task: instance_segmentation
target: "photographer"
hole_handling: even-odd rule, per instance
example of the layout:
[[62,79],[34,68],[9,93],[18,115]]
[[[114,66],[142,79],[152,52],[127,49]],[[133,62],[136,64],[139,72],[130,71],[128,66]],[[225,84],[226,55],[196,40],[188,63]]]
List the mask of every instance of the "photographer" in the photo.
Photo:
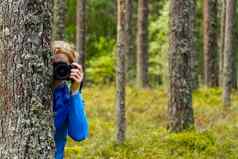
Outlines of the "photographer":
[[[54,69],[53,94],[53,103],[54,119],[55,133],[54,137],[56,146],[55,159],[64,159],[64,148],[66,143],[67,135],[69,135],[73,140],[77,141],[81,141],[87,138],[88,134],[88,124],[86,114],[84,108],[84,102],[82,97],[80,88],[83,81],[83,73],[82,66],[76,63],[78,56],[78,54],[71,45],[65,42],[61,41],[55,41],[52,46],[53,52],[53,58],[52,62]],[[71,81],[71,85],[69,87],[69,81]]]

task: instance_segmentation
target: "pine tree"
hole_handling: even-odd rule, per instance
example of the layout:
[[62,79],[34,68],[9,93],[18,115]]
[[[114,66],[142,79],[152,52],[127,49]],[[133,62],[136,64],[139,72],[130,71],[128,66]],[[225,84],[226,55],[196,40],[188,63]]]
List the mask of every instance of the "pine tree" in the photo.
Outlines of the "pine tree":
[[170,93],[168,106],[169,118],[168,127],[170,131],[177,132],[193,127],[194,121],[193,117],[192,98],[191,77],[192,79],[191,68],[191,54],[194,48],[193,42],[192,38],[194,38],[193,31],[194,22],[194,18],[192,13],[195,6],[195,0],[171,0],[170,9],[170,28],[169,51],[169,64],[170,84],[169,93]]
[[53,23],[54,26],[52,27],[54,28],[53,31],[53,37],[51,37],[55,40],[64,40],[65,24],[66,7],[66,5],[65,0],[54,0],[54,6],[53,10],[54,14]]
[[218,53],[218,49],[217,38],[218,36],[217,31],[218,33],[217,24],[217,0],[204,0],[204,48],[204,71],[205,81],[205,85],[209,87],[214,87],[218,86],[219,82],[219,77],[218,72],[219,74]]
[[137,83],[138,87],[143,88],[147,87],[148,85],[148,24],[149,6],[149,0],[139,0],[138,8],[138,12],[137,33]]
[[[84,0],[77,0],[77,30],[76,41],[76,45],[77,51],[78,51],[80,56],[79,59],[79,63],[83,65],[84,69],[85,69],[85,60],[86,42],[86,2],[88,1]],[[85,70],[83,71],[85,72]]]
[[222,86],[223,86],[223,77],[224,61],[224,46],[225,30],[226,14],[226,0],[222,0],[221,3],[221,18],[220,23],[221,21],[220,26],[220,41],[219,58],[219,85]]
[[234,28],[235,24],[236,6],[236,0],[229,0],[228,2],[227,0],[226,13],[226,23],[225,32],[224,51],[224,69],[223,73],[224,73],[223,87],[224,91],[223,94],[224,106],[230,106],[231,104],[231,92],[233,81],[232,83],[233,77],[233,69],[234,51]]
[[127,12],[128,12],[126,4],[126,0],[117,0],[117,51],[117,58],[116,79],[116,98],[117,118],[117,142],[119,143],[123,143],[125,139],[126,127],[126,121],[125,94],[125,79],[126,81],[125,74],[125,61],[126,53],[128,52],[127,41],[128,37],[127,20]]
[[16,0],[12,1],[4,0],[0,2],[0,17],[2,24],[1,42],[2,44],[0,52],[0,70],[1,74],[0,78],[1,82],[0,86],[0,95],[1,99],[0,104],[0,155],[2,159],[15,159],[13,158],[26,159],[30,158],[33,159],[52,159],[54,154],[53,127],[53,115],[51,103],[51,91],[50,84],[51,78],[50,59],[50,51],[51,33],[52,10],[53,8],[52,1],[46,0],[30,0],[32,1]]

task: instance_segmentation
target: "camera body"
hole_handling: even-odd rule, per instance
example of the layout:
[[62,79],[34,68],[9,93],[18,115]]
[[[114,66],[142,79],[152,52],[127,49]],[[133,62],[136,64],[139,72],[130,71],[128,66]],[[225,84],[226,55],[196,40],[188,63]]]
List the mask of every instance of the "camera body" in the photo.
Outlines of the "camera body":
[[70,75],[71,69],[76,68],[74,65],[68,64],[64,62],[57,62],[53,64],[53,76],[54,80],[70,80],[69,76],[70,78]]
[[[70,77],[71,69],[77,68],[76,66],[69,64],[68,64],[65,62],[57,62],[53,64],[53,79],[56,80],[71,80]],[[79,92],[80,90],[80,93],[83,87],[83,80],[80,84]]]

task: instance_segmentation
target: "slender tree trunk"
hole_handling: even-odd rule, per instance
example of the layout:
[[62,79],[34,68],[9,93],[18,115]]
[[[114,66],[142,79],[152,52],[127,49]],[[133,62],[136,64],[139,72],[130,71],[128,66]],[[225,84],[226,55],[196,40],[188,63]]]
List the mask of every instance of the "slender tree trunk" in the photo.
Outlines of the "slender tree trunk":
[[193,127],[194,121],[193,117],[192,98],[191,77],[192,79],[191,68],[191,54],[194,48],[193,42],[192,38],[194,38],[193,25],[194,27],[194,14],[191,14],[195,6],[195,0],[171,0],[170,9],[170,29],[169,52],[169,65],[170,81],[170,85],[169,94],[170,92],[168,107],[169,116],[168,127],[170,131],[177,132]]
[[218,38],[217,29],[217,0],[204,0],[204,62],[205,66],[204,67],[205,81],[205,85],[209,87],[214,87],[218,86],[219,82],[219,77],[218,72],[219,74],[218,68],[219,70],[218,57],[218,51],[217,36]]
[[198,88],[199,86],[199,81],[198,77],[199,79],[198,68],[198,56],[195,45],[196,41],[195,36],[195,31],[196,15],[196,2],[194,6],[191,7],[195,7],[192,10],[191,15],[192,13],[191,18],[192,18],[191,21],[192,21],[191,26],[192,31],[190,32],[192,33],[191,37],[194,37],[190,40],[192,40],[192,43],[193,47],[192,45],[191,58],[191,63],[192,79],[192,90],[194,90]]
[[2,35],[0,40],[2,44],[0,52],[0,70],[1,74],[0,93],[1,98],[0,107],[0,159],[52,159],[54,154],[53,127],[53,114],[51,104],[51,91],[49,83],[51,80],[50,76],[51,72],[49,68],[50,47],[52,14],[53,4],[51,0],[32,0],[28,1],[22,0],[15,0],[11,1],[7,0],[3,0],[0,4],[0,19],[2,19],[2,24],[1,31],[3,30]]
[[117,54],[116,83],[116,95],[117,121],[117,142],[119,143],[123,143],[125,139],[126,128],[126,124],[125,95],[125,61],[126,53],[128,52],[127,47],[128,31],[126,25],[127,27],[126,21],[127,23],[127,12],[128,12],[126,4],[126,0],[117,0],[117,23],[118,21],[117,28]]
[[76,46],[77,50],[79,53],[79,63],[83,65],[84,71],[85,73],[85,60],[86,42],[86,2],[88,1],[84,0],[77,0],[77,29],[76,42]]
[[226,107],[231,105],[231,96],[232,80],[233,66],[232,62],[234,58],[234,28],[235,24],[236,6],[236,0],[229,0],[228,2],[227,0],[226,17],[226,22],[225,35],[224,54],[224,77],[223,86],[224,92],[223,94],[224,106],[227,106]]
[[149,0],[139,0],[138,9],[138,24],[137,29],[138,27],[137,36],[137,83],[138,87],[143,88],[147,87],[148,85],[148,21],[149,9],[148,4],[149,6]]
[[127,78],[128,80],[130,76],[131,77],[131,75],[130,75],[132,70],[134,66],[132,65],[134,65],[133,61],[134,55],[133,56],[134,52],[133,47],[134,47],[133,42],[133,35],[132,37],[133,31],[133,18],[132,20],[133,16],[133,4],[132,0],[126,0],[126,5],[127,9],[126,10],[128,11],[126,15],[126,25],[127,23],[126,29],[128,33],[128,37],[126,45],[126,50],[127,48],[128,52],[126,55],[126,66]]
[[54,0],[54,16],[53,37],[51,37],[55,40],[64,40],[65,24],[66,7],[66,5],[65,0]]
[[225,30],[226,14],[226,0],[222,0],[221,18],[220,29],[220,49],[219,60],[220,58],[219,63],[219,80],[220,86],[223,86],[223,76],[224,60],[224,44],[225,34]]

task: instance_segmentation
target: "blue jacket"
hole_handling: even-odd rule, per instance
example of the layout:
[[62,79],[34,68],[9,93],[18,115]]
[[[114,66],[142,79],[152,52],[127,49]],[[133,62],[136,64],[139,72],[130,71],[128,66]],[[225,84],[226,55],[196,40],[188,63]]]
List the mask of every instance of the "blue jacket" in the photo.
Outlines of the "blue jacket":
[[73,140],[77,141],[81,141],[87,138],[88,136],[88,124],[86,114],[84,110],[84,102],[80,92],[75,93],[77,94],[71,95],[68,86],[65,84],[61,84],[54,89],[53,94],[53,102],[54,120],[55,132],[54,137],[56,148],[55,155],[55,159],[63,159],[64,157],[64,149],[66,142],[67,135],[69,135]]

